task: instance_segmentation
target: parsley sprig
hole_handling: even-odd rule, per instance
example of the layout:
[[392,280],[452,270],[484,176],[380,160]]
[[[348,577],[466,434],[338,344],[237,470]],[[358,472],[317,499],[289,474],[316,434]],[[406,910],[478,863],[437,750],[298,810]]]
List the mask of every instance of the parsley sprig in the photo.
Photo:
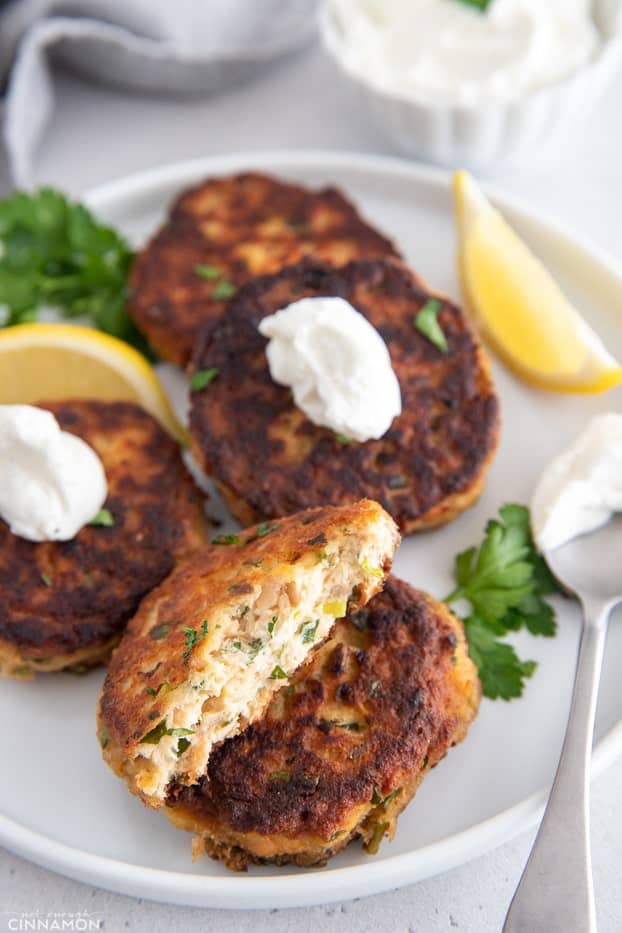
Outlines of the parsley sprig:
[[537,669],[534,661],[520,661],[513,646],[501,640],[504,636],[524,628],[534,635],[552,637],[556,631],[555,613],[544,597],[562,591],[535,546],[531,532],[529,510],[522,505],[508,504],[500,508],[500,519],[487,522],[483,544],[464,551],[456,557],[454,571],[457,587],[444,601],[450,604],[466,603],[471,607],[464,620],[470,655],[478,669],[484,695],[492,699],[501,698],[508,700],[522,695],[525,682]]
[[462,3],[476,8],[482,12],[485,12],[492,1],[493,0],[458,0]]
[[144,352],[149,352],[145,341],[126,311],[127,284],[133,253],[125,239],[114,229],[99,223],[83,205],[69,201],[62,193],[50,188],[43,188],[33,193],[20,192],[0,202],[0,306],[4,326],[35,320],[41,307],[54,307],[63,317],[72,318],[86,315],[102,330],[128,342]]

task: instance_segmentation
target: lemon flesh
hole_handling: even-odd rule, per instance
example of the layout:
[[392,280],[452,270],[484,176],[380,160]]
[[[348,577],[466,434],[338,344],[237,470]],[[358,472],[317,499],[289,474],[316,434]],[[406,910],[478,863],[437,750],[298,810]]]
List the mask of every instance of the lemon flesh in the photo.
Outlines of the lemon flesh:
[[9,327],[0,331],[0,404],[33,404],[38,402],[74,398],[108,401],[130,401],[138,404],[154,416],[175,439],[185,443],[185,433],[173,414],[167,398],[151,366],[142,355],[122,341],[91,328],[72,325],[33,323]]
[[454,177],[454,193],[458,233],[459,270],[465,304],[485,337],[512,369],[529,382],[548,389],[575,392],[601,392],[622,382],[622,367],[607,350],[600,339],[566,298],[548,271],[487,200],[472,178],[466,172],[457,172]]

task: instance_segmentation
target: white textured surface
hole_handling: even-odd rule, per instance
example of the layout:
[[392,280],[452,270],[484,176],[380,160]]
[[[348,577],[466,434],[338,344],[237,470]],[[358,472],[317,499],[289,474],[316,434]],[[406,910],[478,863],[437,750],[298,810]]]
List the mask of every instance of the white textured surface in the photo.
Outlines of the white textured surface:
[[[48,134],[37,171],[38,180],[54,183],[76,194],[104,180],[161,163],[214,153],[272,148],[330,147],[380,153],[391,151],[351,107],[349,94],[317,49],[276,68],[253,84],[198,103],[127,96],[64,77],[58,79],[59,106],[56,121]],[[101,918],[104,931],[168,931],[290,931],[378,931],[382,933],[433,933],[456,928],[474,933],[497,932],[528,851],[529,841],[526,837],[449,874],[397,892],[338,906],[253,914],[169,908],[106,893],[55,876],[6,853],[0,853],[0,930],[10,929],[7,911],[74,912],[87,910]],[[575,128],[562,158],[549,161],[536,157],[520,166],[491,173],[499,187],[521,196],[622,259],[622,226],[618,220],[622,187],[622,125],[619,120],[619,102],[622,85],[621,78],[590,117]],[[593,801],[593,848],[600,933],[618,933],[622,927],[622,892],[620,888],[622,765],[620,761],[595,783]],[[41,794],[45,794],[45,763],[41,762]],[[13,741],[15,765],[19,767],[19,749]]]

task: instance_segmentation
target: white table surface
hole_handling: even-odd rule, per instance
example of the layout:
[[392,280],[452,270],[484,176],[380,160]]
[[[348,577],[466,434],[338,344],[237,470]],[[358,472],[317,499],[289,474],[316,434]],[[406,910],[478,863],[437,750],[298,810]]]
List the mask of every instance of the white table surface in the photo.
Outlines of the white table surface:
[[[156,165],[210,154],[292,148],[330,148],[388,155],[392,150],[359,113],[319,48],[313,47],[275,66],[252,83],[203,100],[184,101],[132,95],[92,85],[68,75],[56,75],[57,108],[42,147],[36,170],[37,181],[54,184],[76,195],[101,182]],[[0,929],[10,929],[8,912],[73,913],[86,910],[99,917],[103,930],[160,933],[215,931],[222,933],[252,929],[254,933],[355,931],[381,933],[429,933],[454,929],[475,933],[500,932],[505,911],[527,856],[532,837],[531,833],[447,874],[392,893],[311,909],[255,912],[184,909],[124,897],[68,880],[28,863],[0,849]],[[503,166],[488,174],[497,186],[544,211],[622,260],[622,122],[620,115],[622,76],[589,118],[577,124],[562,154],[553,159],[538,156],[514,167]],[[617,805],[622,798],[622,764],[620,760],[593,784],[592,829],[595,882],[600,933],[619,933],[622,929],[622,887],[619,874],[622,857],[622,816]]]

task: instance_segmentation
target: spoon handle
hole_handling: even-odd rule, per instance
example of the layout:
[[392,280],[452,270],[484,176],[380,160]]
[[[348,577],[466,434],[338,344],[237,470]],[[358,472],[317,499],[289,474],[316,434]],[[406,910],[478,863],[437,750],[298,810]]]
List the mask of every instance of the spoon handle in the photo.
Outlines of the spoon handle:
[[589,776],[595,714],[602,660],[610,607],[602,604],[592,605],[584,601],[584,621],[570,713],[562,751],[554,782],[536,840],[506,918],[502,933],[595,933],[596,927],[589,834]]

